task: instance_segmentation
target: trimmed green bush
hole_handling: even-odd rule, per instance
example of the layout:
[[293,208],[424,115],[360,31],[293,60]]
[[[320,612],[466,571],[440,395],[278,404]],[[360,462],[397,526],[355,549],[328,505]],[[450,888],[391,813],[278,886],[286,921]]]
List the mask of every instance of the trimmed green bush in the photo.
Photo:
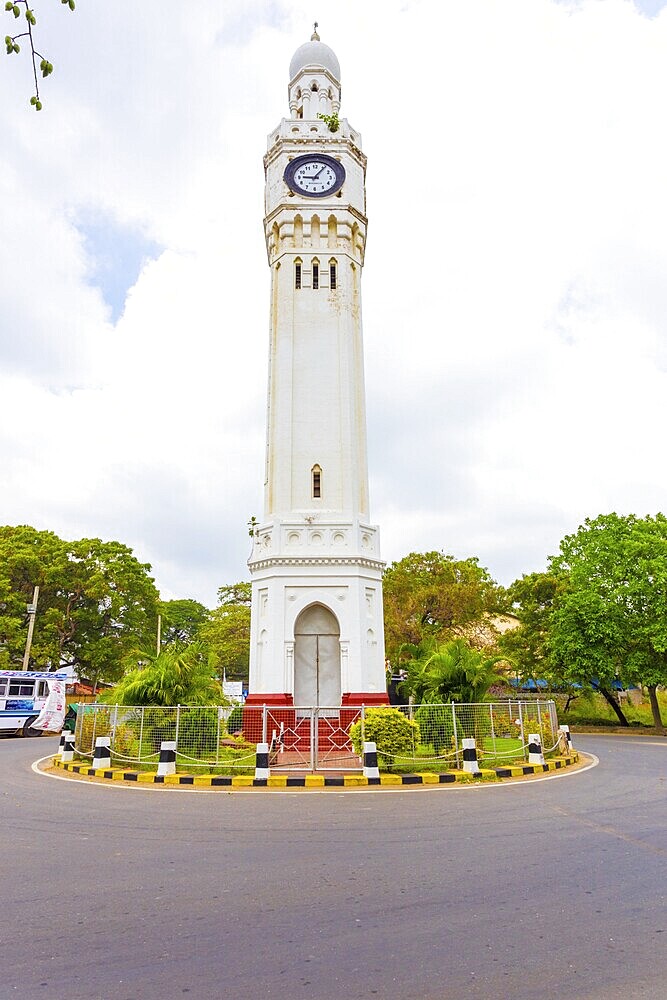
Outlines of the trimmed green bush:
[[393,765],[396,757],[412,757],[420,741],[419,725],[394,707],[380,707],[366,709],[362,734],[362,720],[360,719],[350,727],[349,734],[355,753],[362,755],[364,742],[375,742],[378,753],[382,758],[386,758],[389,766]]

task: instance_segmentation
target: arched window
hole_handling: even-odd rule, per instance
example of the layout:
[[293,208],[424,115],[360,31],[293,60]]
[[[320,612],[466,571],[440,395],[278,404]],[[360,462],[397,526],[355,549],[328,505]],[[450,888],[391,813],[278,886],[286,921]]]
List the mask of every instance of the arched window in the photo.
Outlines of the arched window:
[[320,466],[317,464],[313,466],[311,471],[312,485],[312,495],[313,499],[317,499],[321,498],[322,478],[322,471]]
[[302,289],[302,262],[300,258],[295,258],[295,272],[294,276],[295,284],[295,289]]
[[312,262],[312,288],[316,290],[319,289],[319,260],[315,257]]
[[329,262],[329,283],[330,289],[335,290],[337,287],[337,262],[335,258],[331,258]]

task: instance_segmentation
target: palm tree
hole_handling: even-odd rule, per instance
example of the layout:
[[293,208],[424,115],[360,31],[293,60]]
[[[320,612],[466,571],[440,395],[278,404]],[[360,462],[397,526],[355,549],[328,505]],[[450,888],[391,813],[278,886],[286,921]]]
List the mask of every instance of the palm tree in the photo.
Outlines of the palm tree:
[[107,703],[136,706],[149,705],[172,706],[179,705],[222,705],[226,703],[220,683],[214,675],[211,662],[202,644],[196,642],[186,646],[171,645],[161,649],[159,653],[142,651],[135,651],[132,658],[135,663],[139,660],[146,665],[129,671],[115,687],[107,692],[104,699]]
[[456,639],[438,647],[422,659],[408,664],[408,684],[416,702],[450,702],[473,703],[482,701],[491,685],[497,680],[495,665],[503,660],[502,656],[488,657],[482,652],[469,646],[463,639]]

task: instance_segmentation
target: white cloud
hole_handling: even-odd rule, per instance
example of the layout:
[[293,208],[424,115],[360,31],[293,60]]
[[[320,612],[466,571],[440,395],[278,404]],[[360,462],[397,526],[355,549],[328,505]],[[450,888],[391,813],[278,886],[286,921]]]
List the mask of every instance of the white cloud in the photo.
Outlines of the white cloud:
[[[383,6],[322,0],[318,9],[321,37],[337,51],[343,74],[343,112],[361,132],[368,157],[369,236],[364,295],[372,511],[382,530],[384,557],[395,560],[411,549],[440,549],[476,557],[504,582],[538,567],[582,518],[613,509],[652,513],[664,505],[667,474],[660,459],[667,407],[666,148],[662,130],[667,14],[640,9],[628,0],[448,0],[388,0]],[[43,85],[44,111],[29,111],[30,78],[24,55],[6,61],[0,110],[4,143],[0,185],[4,222],[0,253],[0,304],[2,521],[48,527],[67,537],[117,537],[151,563],[165,596],[196,596],[212,604],[217,586],[246,576],[247,518],[261,512],[269,283],[261,222],[264,138],[285,113],[288,59],[311,30],[311,6],[304,2],[208,4],[192,9],[174,0],[148,0],[139,6],[123,4],[38,9],[40,44],[57,69]],[[110,218],[166,249],[139,274],[114,327],[99,290],[90,287],[90,263],[75,222],[82,214]]]

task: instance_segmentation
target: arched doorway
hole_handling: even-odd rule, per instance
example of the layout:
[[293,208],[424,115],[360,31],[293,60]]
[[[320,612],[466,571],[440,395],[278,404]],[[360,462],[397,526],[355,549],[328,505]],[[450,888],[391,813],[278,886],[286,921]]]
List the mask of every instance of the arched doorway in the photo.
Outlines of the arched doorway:
[[313,604],[300,613],[295,624],[294,669],[294,704],[300,707],[339,707],[341,702],[340,628],[336,616],[322,604]]

